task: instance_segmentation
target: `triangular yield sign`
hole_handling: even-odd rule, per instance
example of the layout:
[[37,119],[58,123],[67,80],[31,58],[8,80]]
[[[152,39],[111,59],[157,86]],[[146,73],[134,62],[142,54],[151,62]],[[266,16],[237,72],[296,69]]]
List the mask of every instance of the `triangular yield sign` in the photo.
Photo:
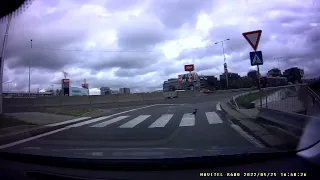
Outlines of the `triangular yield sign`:
[[255,51],[256,51],[257,48],[259,44],[260,39],[262,32],[262,30],[256,30],[258,31],[254,31],[243,33],[243,35],[244,37]]
[[259,57],[255,54],[255,58],[254,56],[252,64],[261,64],[262,62]]

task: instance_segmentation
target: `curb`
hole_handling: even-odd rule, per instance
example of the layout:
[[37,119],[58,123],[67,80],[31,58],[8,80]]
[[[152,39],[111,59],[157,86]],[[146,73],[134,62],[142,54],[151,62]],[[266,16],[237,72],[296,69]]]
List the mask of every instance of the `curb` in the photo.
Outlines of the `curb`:
[[[271,146],[263,140],[252,131],[252,130],[245,126],[241,123],[239,123],[240,119],[238,119],[235,117],[227,113],[223,107],[221,106],[222,111],[230,116],[232,118],[226,118],[229,120],[234,124],[238,126],[251,136],[257,140],[263,145],[268,148],[272,147]],[[227,102],[230,103],[230,101]],[[233,105],[231,104],[230,104],[228,105]]]
[[[229,119],[233,124],[237,125],[250,135],[260,142],[260,143],[269,148],[273,148],[280,149],[288,150],[288,148],[294,148],[292,149],[296,148],[290,144],[272,145],[274,146],[269,145],[269,143],[265,141],[260,137],[253,131],[249,128],[241,123],[239,123],[240,119],[238,119],[229,114],[222,108],[223,111],[231,117],[233,118]],[[268,132],[281,133],[286,134],[284,135],[292,136],[292,134],[288,132],[284,131],[280,128],[281,129],[272,129],[272,131],[269,127],[262,123],[256,121],[253,123],[255,123],[260,126],[267,130]],[[251,120],[253,119],[251,118],[247,118]],[[296,138],[298,137],[293,137]],[[272,133],[271,135],[273,135]]]

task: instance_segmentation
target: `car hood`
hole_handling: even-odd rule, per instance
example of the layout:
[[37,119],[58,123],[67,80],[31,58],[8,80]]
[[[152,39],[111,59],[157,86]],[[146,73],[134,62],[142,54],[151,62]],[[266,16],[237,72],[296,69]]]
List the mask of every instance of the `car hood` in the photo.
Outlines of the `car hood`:
[[263,153],[267,153],[278,152],[280,151],[272,149],[264,148],[257,148],[247,147],[243,148],[229,147],[221,147],[199,148],[159,148],[96,148],[67,148],[69,149],[63,148],[35,147],[24,147],[22,148],[13,150],[5,151],[3,152],[17,153],[46,156],[63,157],[74,158],[97,159],[153,159],[176,158],[195,157],[208,156],[231,155],[242,154]]

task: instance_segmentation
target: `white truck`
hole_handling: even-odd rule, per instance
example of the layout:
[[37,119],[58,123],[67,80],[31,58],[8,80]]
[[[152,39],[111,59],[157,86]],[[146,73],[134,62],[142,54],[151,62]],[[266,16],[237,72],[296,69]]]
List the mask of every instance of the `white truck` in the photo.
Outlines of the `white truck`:
[[170,99],[175,98],[177,98],[178,94],[177,91],[171,91],[167,92],[163,92],[164,98]]

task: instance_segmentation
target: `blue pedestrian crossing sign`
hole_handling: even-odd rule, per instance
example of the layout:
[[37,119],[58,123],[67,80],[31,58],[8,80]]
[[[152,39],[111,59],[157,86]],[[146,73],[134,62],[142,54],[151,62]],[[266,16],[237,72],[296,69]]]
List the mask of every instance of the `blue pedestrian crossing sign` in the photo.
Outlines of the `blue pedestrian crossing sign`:
[[252,66],[259,65],[263,65],[263,63],[262,52],[260,51],[256,51],[254,52],[250,52],[250,61]]

